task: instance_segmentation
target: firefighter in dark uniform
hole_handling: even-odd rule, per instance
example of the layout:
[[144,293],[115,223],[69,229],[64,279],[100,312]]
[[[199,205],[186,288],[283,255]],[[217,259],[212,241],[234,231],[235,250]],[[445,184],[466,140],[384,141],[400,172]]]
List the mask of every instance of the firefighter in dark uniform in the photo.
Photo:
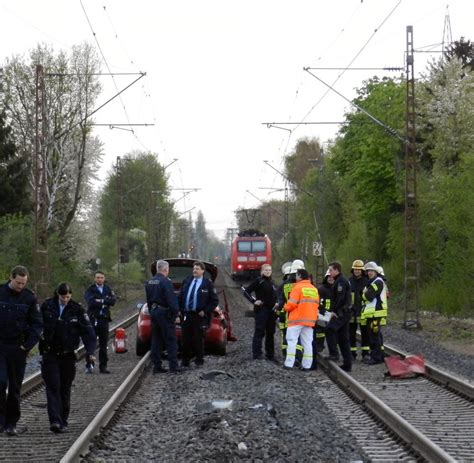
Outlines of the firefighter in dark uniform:
[[[331,296],[331,288],[334,281],[328,272],[326,272],[322,284],[317,286],[320,299],[319,306],[319,314],[324,315],[328,312],[330,312]],[[326,323],[318,322],[314,329],[313,346],[313,359],[316,359],[318,353],[323,351],[325,346],[326,332]],[[313,360],[314,368],[316,365],[315,360]]]
[[152,265],[152,279],[148,280],[145,286],[146,298],[151,317],[152,325],[152,332],[151,355],[154,366],[153,373],[163,373],[169,371],[162,366],[162,353],[165,348],[168,356],[170,372],[181,372],[177,359],[177,346],[176,329],[175,324],[179,322],[179,308],[177,296],[175,295],[172,282],[168,277],[169,271],[169,263],[164,260],[159,260]]
[[383,363],[384,359],[382,329],[381,327],[386,321],[388,311],[387,300],[387,288],[385,282],[379,274],[380,268],[375,262],[371,261],[366,263],[364,267],[369,279],[367,285],[363,291],[363,297],[364,305],[362,311],[361,318],[366,320],[368,328],[370,344],[370,358],[364,359],[364,363],[371,365]]
[[42,356],[41,371],[46,386],[47,406],[50,425],[50,430],[55,433],[61,433],[67,431],[70,409],[70,400],[72,383],[76,373],[76,356],[75,351],[79,346],[81,338],[86,349],[88,362],[93,361],[96,344],[96,336],[85,310],[80,304],[71,299],[72,290],[69,284],[61,283],[58,287],[54,297],[46,300],[41,307],[44,326],[44,332],[39,344],[39,351]]
[[[99,341],[99,369],[100,373],[110,374],[110,372],[107,368],[108,356],[109,322],[112,322],[110,309],[116,302],[116,296],[110,287],[105,282],[105,274],[100,271],[96,271],[94,277],[95,283],[90,286],[86,291],[84,297],[88,305],[88,315]],[[86,373],[92,373],[93,363],[86,362]]]
[[276,326],[277,290],[271,277],[272,273],[272,268],[268,263],[261,266],[261,275],[249,285],[241,288],[245,297],[254,304],[255,327],[252,344],[252,351],[253,359],[262,359],[262,342],[265,337],[265,353],[266,359],[271,361],[275,358],[274,345],[274,337]]
[[349,282],[342,274],[342,267],[340,263],[336,261],[329,264],[329,273],[334,279],[334,283],[331,290],[331,302],[330,309],[332,313],[332,317],[326,327],[326,337],[329,353],[329,358],[334,361],[338,360],[337,346],[339,346],[343,360],[341,367],[345,371],[350,372],[352,368],[352,357],[350,349],[349,328],[349,324],[351,317],[351,288]]
[[283,309],[288,299],[289,294],[296,280],[290,276],[292,262],[287,262],[282,265],[281,271],[284,279],[277,289],[277,301],[278,305],[276,310],[277,318],[281,336],[281,349],[283,358],[286,358],[287,347],[286,340],[287,318],[288,313]]
[[363,323],[361,319],[362,304],[363,306],[362,295],[362,290],[366,287],[368,280],[367,276],[365,275],[364,264],[362,260],[357,259],[353,262],[351,270],[352,275],[349,279],[352,295],[352,316],[349,327],[350,327],[350,337],[351,351],[354,361],[357,357],[357,329],[360,325],[361,339],[361,354],[363,360],[369,353],[369,335],[366,320]]
[[20,405],[20,393],[25,371],[27,354],[37,343],[42,332],[42,320],[35,294],[26,287],[28,272],[24,266],[18,266],[12,269],[10,281],[0,286],[0,432],[5,432],[10,436],[17,435],[16,425],[21,416]]
[[204,363],[204,336],[214,309],[218,306],[219,301],[216,291],[212,282],[209,278],[204,278],[205,266],[203,262],[197,261],[193,263],[192,277],[190,276],[183,281],[178,298],[179,306],[181,308],[182,332],[182,366],[186,367],[190,366],[191,357],[195,357],[195,364],[201,367]]

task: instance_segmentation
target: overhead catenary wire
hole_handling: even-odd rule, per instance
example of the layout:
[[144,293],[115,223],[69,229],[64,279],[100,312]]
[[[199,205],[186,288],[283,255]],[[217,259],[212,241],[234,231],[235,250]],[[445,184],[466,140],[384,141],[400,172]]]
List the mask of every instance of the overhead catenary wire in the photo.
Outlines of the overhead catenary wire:
[[[337,42],[346,31],[349,25],[352,23],[353,19],[363,4],[360,2],[352,12],[347,20],[332,41],[314,61],[320,61],[323,57]],[[282,167],[283,161],[288,151],[289,146],[291,141],[293,129],[289,129],[280,127],[274,127],[276,128],[280,128],[288,131],[289,132],[286,137],[282,137],[277,152],[283,154],[280,157],[279,167]],[[298,100],[300,92],[304,82],[304,78],[302,77],[297,87],[293,101],[292,106],[294,107],[297,100]],[[276,173],[273,178],[272,184],[274,185],[276,183],[278,176]],[[291,120],[291,110],[288,119]],[[284,147],[283,151],[282,149],[283,145]]]
[[[109,13],[109,8],[105,5],[106,1],[104,0],[102,8],[110,27],[113,32],[114,37],[117,41],[124,52],[128,60],[132,66],[136,66],[136,62],[133,56],[129,52],[118,31],[114,24],[111,16]],[[157,125],[157,120],[155,111],[154,102],[150,90],[146,86],[147,81],[143,81],[143,83],[141,87],[144,97],[149,100],[149,104],[153,121],[153,125]],[[168,152],[163,142],[161,135],[158,135],[158,139],[164,158],[169,157]],[[175,185],[173,178],[169,180]]]
[[[371,41],[375,35],[383,26],[393,14],[402,2],[399,0],[397,4],[393,7],[374,31],[356,54],[350,61],[343,69],[341,73],[337,77],[331,85],[335,85],[338,81],[365,49]],[[330,90],[329,87],[310,109],[300,121],[300,123],[291,128],[289,131],[284,152],[282,158],[286,156],[287,151],[294,132],[296,130],[302,125],[317,106],[321,103]],[[351,21],[356,12],[358,7],[351,16]],[[300,87],[297,88],[296,96],[298,95]],[[284,161],[281,159],[280,164]],[[282,127],[278,127],[279,129],[284,128]],[[291,116],[289,119],[291,120]]]
[[317,76],[311,72],[307,67],[303,69],[324,85],[328,88],[327,92],[332,90],[334,92],[350,104],[355,107],[366,115],[374,122],[378,125],[385,129],[388,133],[397,138],[404,143],[406,142],[406,138],[402,136],[394,129],[378,119],[363,108],[359,105],[350,100],[342,94],[336,90],[333,86],[325,82]]
[[[93,36],[103,60],[105,65],[107,69],[111,75],[113,83],[117,92],[119,91],[117,83],[106,58],[99,41],[96,33],[93,27],[82,0],[79,0],[86,19]],[[125,105],[121,96],[119,94],[119,99],[122,105],[125,115],[127,121],[130,125],[130,119]],[[144,144],[141,140],[136,134],[132,128],[132,133],[133,135],[146,151],[150,151]]]
[[[402,0],[399,0],[398,2],[392,9],[379,25],[373,32],[360,49],[350,61],[345,68],[336,78],[332,83],[330,87],[333,87],[361,54],[365,49],[374,37],[393,14],[400,5]],[[329,87],[310,109],[301,120],[303,123],[306,119],[321,102],[327,95],[330,91]],[[295,130],[299,127],[297,126],[294,130]]]

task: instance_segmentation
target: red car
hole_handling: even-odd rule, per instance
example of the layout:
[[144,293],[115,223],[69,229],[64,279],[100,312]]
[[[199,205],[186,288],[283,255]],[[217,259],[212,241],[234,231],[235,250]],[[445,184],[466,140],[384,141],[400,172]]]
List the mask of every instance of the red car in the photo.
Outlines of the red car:
[[[214,352],[220,355],[225,355],[226,351],[227,342],[236,340],[232,333],[232,325],[230,320],[226,296],[224,291],[218,292],[220,304],[213,310],[209,326],[205,335],[205,348],[208,353]],[[147,303],[141,303],[137,305],[139,311],[137,326],[136,354],[140,356],[144,355],[151,347],[151,317],[149,312]],[[169,263],[170,270],[169,277],[172,282],[176,294],[178,294],[183,281],[187,276],[191,275],[193,266],[195,259],[181,258],[170,258],[165,260]],[[203,277],[211,279],[214,283],[218,273],[217,266],[211,263],[204,262],[206,269]],[[181,326],[176,324],[176,332],[179,345],[181,337]],[[151,269],[152,275],[156,274],[156,263],[153,263]]]

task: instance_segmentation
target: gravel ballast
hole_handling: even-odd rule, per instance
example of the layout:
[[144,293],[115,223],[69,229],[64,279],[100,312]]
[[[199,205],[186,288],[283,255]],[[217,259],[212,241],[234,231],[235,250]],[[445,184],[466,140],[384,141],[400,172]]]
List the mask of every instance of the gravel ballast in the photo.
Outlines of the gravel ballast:
[[[147,374],[140,389],[130,398],[114,422],[92,445],[87,461],[137,460],[147,461],[369,461],[349,432],[338,421],[324,401],[324,394],[328,379],[320,370],[309,373],[282,370],[282,358],[278,355],[278,363],[250,359],[254,320],[245,315],[249,308],[237,287],[226,288],[235,332],[239,341],[229,344],[226,357],[207,356],[204,368],[193,367],[180,374]],[[384,328],[384,342],[406,352],[423,355],[428,362],[464,378],[472,379],[474,375],[474,357],[457,353],[439,345],[435,336],[424,331],[406,331],[394,323]],[[384,365],[369,367],[357,361],[353,366],[354,371],[376,381],[383,380],[386,369]],[[274,338],[279,344],[279,333]],[[309,376],[317,381],[308,381]]]

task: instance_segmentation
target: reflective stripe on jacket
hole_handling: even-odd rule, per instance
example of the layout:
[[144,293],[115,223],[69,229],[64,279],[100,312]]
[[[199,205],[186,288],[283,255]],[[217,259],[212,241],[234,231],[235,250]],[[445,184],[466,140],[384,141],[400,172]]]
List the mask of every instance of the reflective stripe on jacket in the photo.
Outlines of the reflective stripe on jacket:
[[295,284],[290,294],[288,301],[285,305],[285,311],[289,312],[288,321],[288,326],[302,325],[307,326],[314,327],[318,318],[319,296],[318,291],[315,286],[312,285],[309,280],[301,280]]
[[386,285],[381,277],[377,276],[373,281],[369,281],[367,287],[368,291],[363,294],[363,300],[366,301],[361,314],[361,319],[379,318],[383,317],[386,318],[388,314],[387,297]]

